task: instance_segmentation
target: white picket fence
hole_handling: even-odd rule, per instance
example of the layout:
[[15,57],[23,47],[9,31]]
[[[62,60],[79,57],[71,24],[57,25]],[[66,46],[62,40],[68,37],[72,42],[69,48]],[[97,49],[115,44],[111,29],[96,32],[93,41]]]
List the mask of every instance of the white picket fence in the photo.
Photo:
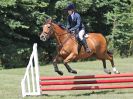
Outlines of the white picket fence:
[[38,56],[37,47],[37,43],[34,43],[33,48],[32,54],[31,54],[29,62],[27,66],[26,71],[24,77],[21,82],[22,94],[23,98],[24,97],[28,95],[41,95],[40,87],[39,80],[40,77],[39,70]]

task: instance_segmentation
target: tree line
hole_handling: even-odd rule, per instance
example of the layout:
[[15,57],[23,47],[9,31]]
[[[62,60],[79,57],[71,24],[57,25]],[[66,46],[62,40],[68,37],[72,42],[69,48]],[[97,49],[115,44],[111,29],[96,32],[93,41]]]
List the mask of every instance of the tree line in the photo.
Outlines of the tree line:
[[11,68],[22,67],[26,65],[31,53],[33,43],[38,43],[39,61],[42,63],[48,63],[52,61],[52,59],[56,53],[55,48],[56,50],[56,44],[54,39],[52,38],[45,42],[40,41],[39,36],[39,34],[42,30],[42,26],[43,24],[47,18],[52,17],[55,22],[59,22],[65,26],[66,25],[66,21],[67,13],[62,10],[66,7],[68,3],[73,2],[76,6],[76,10],[80,13],[86,28],[86,32],[101,32],[107,39],[108,45],[108,49],[113,50],[115,54],[120,56],[123,57],[127,57],[132,55],[133,53],[133,1],[131,0],[77,0],[1,0],[0,3],[0,65],[4,68]]

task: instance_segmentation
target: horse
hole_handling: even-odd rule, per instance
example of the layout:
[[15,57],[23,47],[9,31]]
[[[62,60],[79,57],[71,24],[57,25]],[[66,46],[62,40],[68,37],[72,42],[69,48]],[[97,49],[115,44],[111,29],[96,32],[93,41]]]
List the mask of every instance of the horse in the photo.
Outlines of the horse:
[[68,32],[67,29],[63,28],[58,24],[52,21],[53,20],[48,20],[43,26],[43,30],[40,34],[40,40],[45,41],[48,39],[53,35],[55,38],[57,42],[57,54],[53,60],[54,71],[58,73],[59,75],[63,75],[63,72],[60,70],[59,69],[57,64],[59,63],[57,62],[63,61],[64,66],[65,66],[69,73],[72,73],[77,74],[77,71],[72,69],[68,64],[70,62],[75,60],[91,58],[92,57],[97,57],[95,58],[101,60],[103,64],[104,72],[108,74],[111,74],[111,72],[106,66],[106,60],[109,60],[111,63],[113,71],[115,74],[119,74],[120,73],[116,68],[114,62],[112,53],[109,53],[107,49],[107,43],[105,37],[101,34],[103,33],[89,33],[88,37],[87,35],[86,38],[87,44],[88,44],[91,50],[91,52],[87,54],[82,46],[80,51],[78,50],[79,46],[77,39],[74,35]]

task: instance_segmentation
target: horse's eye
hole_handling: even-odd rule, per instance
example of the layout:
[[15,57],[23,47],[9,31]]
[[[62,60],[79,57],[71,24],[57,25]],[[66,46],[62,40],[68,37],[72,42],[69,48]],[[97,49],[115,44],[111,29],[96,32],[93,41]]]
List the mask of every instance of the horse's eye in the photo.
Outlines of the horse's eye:
[[50,28],[49,26],[48,28]]

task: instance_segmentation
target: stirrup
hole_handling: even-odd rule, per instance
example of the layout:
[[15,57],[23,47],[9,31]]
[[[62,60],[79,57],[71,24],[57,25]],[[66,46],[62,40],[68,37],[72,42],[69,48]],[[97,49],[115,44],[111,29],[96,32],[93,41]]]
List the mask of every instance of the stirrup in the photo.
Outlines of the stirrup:
[[86,49],[85,51],[88,53],[91,53],[91,49],[87,48]]

